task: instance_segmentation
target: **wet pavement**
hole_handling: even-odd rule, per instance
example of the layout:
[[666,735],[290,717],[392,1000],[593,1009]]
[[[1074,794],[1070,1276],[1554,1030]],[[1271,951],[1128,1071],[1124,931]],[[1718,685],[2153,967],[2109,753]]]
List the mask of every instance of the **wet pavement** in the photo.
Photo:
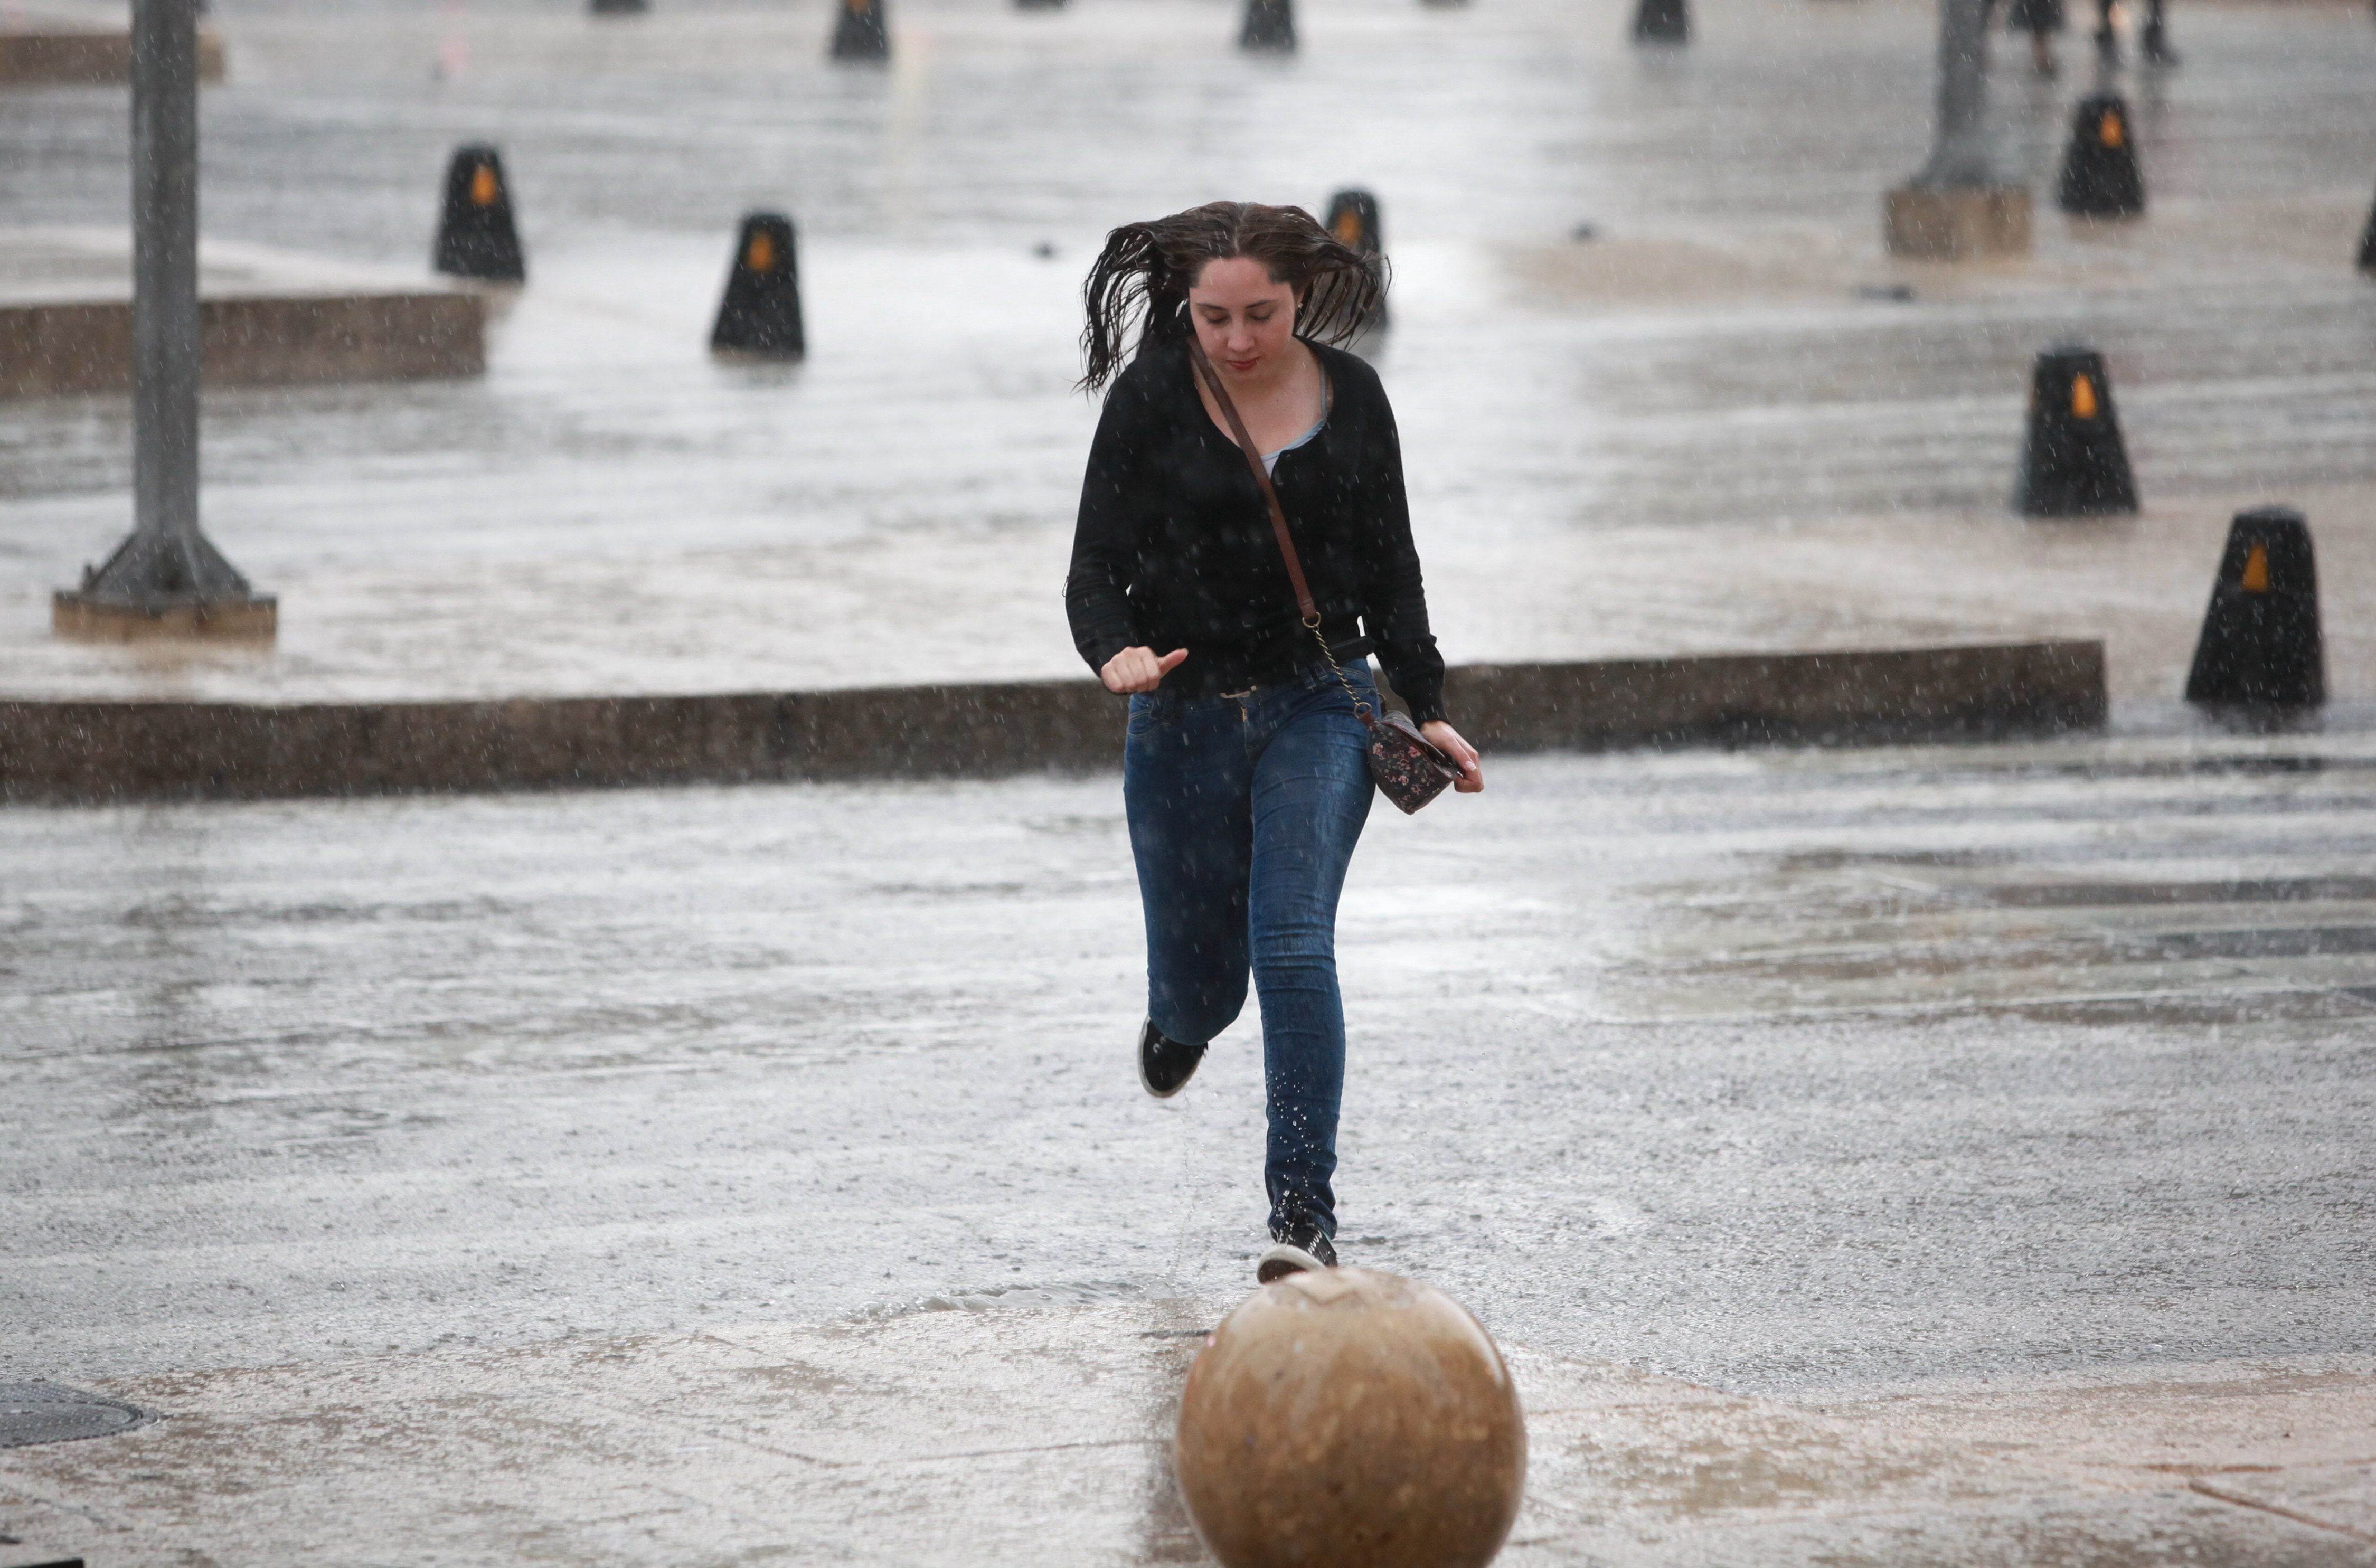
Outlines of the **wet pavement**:
[[[1107,1303],[1067,1308],[947,1309],[817,1327],[728,1324],[695,1333],[176,1376],[140,1385],[181,1413],[127,1438],[18,1454],[14,1484],[50,1501],[10,1510],[10,1527],[86,1541],[92,1562],[553,1562],[1166,1563],[1204,1562],[1169,1473],[1162,1432],[1206,1316],[1175,1303]],[[1528,1403],[1533,1485],[1502,1563],[1558,1563],[2086,1564],[2113,1568],[2187,1562],[2340,1568],[2369,1560],[2368,1358],[2286,1358],[1824,1396],[1823,1404],[1732,1396],[1625,1367],[1515,1348],[1508,1359]]]
[[[2153,207],[2138,224],[2073,223],[2047,200],[2072,101],[2094,84],[2083,50],[2047,85],[2003,49],[1993,86],[2008,152],[2040,196],[2037,255],[2012,267],[1891,264],[1879,252],[1879,200],[1927,151],[1931,9],[1913,0],[1706,5],[1686,52],[1628,50],[1622,6],[1495,0],[1455,10],[1316,0],[1294,61],[1241,60],[1220,0],[1087,0],[1058,12],[901,0],[888,71],[827,67],[825,6],[662,6],[641,20],[596,22],[567,4],[320,7],[222,0],[232,78],[207,97],[205,212],[210,233],[377,266],[423,263],[444,158],[467,137],[504,145],[530,255],[530,284],[496,323],[486,379],[444,386],[221,391],[208,400],[208,519],[230,555],[282,600],[279,654],[179,657],[53,644],[45,600],[127,526],[127,429],[120,402],[63,398],[0,407],[0,683],[7,694],[319,699],[763,689],[1075,674],[1056,599],[1092,408],[1073,393],[1077,279],[1111,223],[1230,192],[1316,204],[1348,183],[1377,190],[1398,276],[1394,331],[1373,349],[1399,413],[1437,618],[1454,659],[1489,660],[2104,636],[2116,698],[2175,696],[2228,516],[2268,500],[2304,505],[2317,531],[2339,692],[2376,697],[2376,292],[2348,265],[2376,171],[2376,30],[2356,6],[2192,6],[2179,73],[2127,73]],[[2006,515],[2031,355],[2070,334],[2105,349],[2147,510],[2135,519],[2027,525]],[[125,142],[121,94],[67,90],[0,98],[0,222],[120,223]],[[738,216],[764,203],[801,221],[811,358],[796,370],[719,364],[702,351]]]
[[[1,1375],[83,1385],[168,1413],[137,1433],[0,1457],[0,1529],[75,1535],[104,1562],[299,1561],[343,1518],[384,1519],[406,1545],[335,1561],[731,1561],[1028,1562],[1051,1538],[1086,1562],[1173,1561],[1158,1437],[1177,1347],[1235,1298],[1260,1237],[1258,1031],[1241,1021],[1181,1100],[1149,1102],[1130,1075],[1138,922],[1114,782],[1105,779],[0,813],[8,888],[0,1233],[9,1238]],[[1506,760],[1487,796],[1374,824],[1349,885],[1341,940],[1353,1046],[1340,1190],[1347,1255],[1442,1283],[1514,1346],[1538,1436],[1527,1538],[1550,1561],[2164,1561],[2172,1542],[2238,1562],[2352,1562],[2376,1486],[2370,1139],[2376,1127],[2376,731],[2285,736],[2135,735],[2012,747]],[[2194,1480],[2276,1501],[2312,1526],[2188,1488]]]
[[[1069,393],[1076,278],[1107,225],[1225,193],[1316,202],[1340,184],[1378,189],[1401,282],[1379,362],[1400,413],[1440,630],[1457,660],[2104,636],[2117,709],[2107,736],[1942,749],[1503,759],[1487,796],[1372,820],[1342,922],[1353,1051],[1341,1188],[1347,1256],[1436,1280],[1511,1345],[1536,1443],[1513,1562],[2329,1563],[2376,1552],[2376,291],[2347,268],[2376,165],[2376,33],[2360,6],[2181,7],[2182,72],[2131,76],[2153,212],[2112,230],[2041,216],[2029,264],[1942,269],[1880,257],[1878,199],[1926,150],[1931,11],[1899,0],[1701,5],[1688,52],[1635,55],[1616,4],[1305,5],[1296,61],[1241,61],[1220,0],[1078,0],[1059,13],[897,0],[888,72],[828,70],[823,4],[683,6],[605,25],[565,5],[216,4],[232,78],[206,98],[209,232],[350,264],[419,266],[450,146],[495,137],[520,196],[532,283],[501,310],[484,381],[209,395],[208,525],[283,608],[277,654],[74,648],[46,638],[46,595],[127,526],[125,410],[99,398],[0,404],[0,692],[350,698],[778,687],[1075,673],[1056,595],[1091,408]],[[1261,1223],[1256,1029],[1233,1028],[1187,1096],[1151,1103],[1130,1076],[1140,924],[1112,778],[0,812],[0,1378],[89,1388],[163,1416],[119,1437],[0,1451],[0,1531],[84,1550],[94,1564],[1194,1562],[1160,1442],[1182,1357],[1243,1288]],[[2335,707],[2294,731],[2231,731],[2173,703],[2229,511],[2268,499],[2304,505],[2318,534]],[[2030,353],[2071,332],[2105,347],[2147,508],[2137,519],[2027,525],[2004,514]],[[0,224],[120,222],[122,95],[0,94]],[[737,215],[768,203],[802,220],[812,357],[796,370],[715,364],[700,350]],[[2033,84],[2001,50],[1996,104],[2040,198],[2086,62],[2069,36],[2063,80]]]

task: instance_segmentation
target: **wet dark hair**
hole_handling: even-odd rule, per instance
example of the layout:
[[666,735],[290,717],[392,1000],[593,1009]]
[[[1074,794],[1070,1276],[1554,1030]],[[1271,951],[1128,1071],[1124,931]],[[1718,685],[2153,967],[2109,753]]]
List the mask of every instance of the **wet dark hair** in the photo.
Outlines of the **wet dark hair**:
[[1142,317],[1135,351],[1191,336],[1187,292],[1208,262],[1243,256],[1264,263],[1273,281],[1291,286],[1300,301],[1294,331],[1307,339],[1337,345],[1350,340],[1378,314],[1388,284],[1388,270],[1383,256],[1356,250],[1336,239],[1302,208],[1218,202],[1111,231],[1083,287],[1087,319],[1081,340],[1087,367],[1079,387],[1092,392],[1105,386],[1125,363],[1124,341],[1134,316]]

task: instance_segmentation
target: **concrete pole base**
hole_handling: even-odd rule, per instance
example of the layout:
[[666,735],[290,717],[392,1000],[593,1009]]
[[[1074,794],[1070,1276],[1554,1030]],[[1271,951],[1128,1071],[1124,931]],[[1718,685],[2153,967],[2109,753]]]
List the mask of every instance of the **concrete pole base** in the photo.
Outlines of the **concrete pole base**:
[[1981,256],[2026,255],[2031,248],[2032,205],[2029,192],[2022,186],[1933,187],[1908,184],[1888,192],[1884,198],[1884,235],[1889,255],[1916,259],[1959,260]]
[[90,599],[72,590],[58,590],[53,597],[53,635],[77,641],[117,643],[159,640],[192,640],[271,643],[277,638],[277,599],[269,595],[239,600],[159,601],[147,605]]

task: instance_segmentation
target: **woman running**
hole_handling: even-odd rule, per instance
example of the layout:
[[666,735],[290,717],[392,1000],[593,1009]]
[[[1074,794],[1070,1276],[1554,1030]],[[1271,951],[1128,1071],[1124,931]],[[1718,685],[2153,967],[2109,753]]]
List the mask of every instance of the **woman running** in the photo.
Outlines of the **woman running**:
[[1460,769],[1459,791],[1484,788],[1477,753],[1445,721],[1442,659],[1431,635],[1392,413],[1374,371],[1343,349],[1384,303],[1384,263],[1342,244],[1301,208],[1218,203],[1112,231],[1086,283],[1085,389],[1111,387],[1088,458],[1065,598],[1076,647],[1110,691],[1131,695],[1123,791],[1148,944],[1148,1005],[1137,1047],[1142,1085],[1158,1098],[1178,1094],[1244,1004],[1250,967],[1264,1025],[1270,1238],[1258,1279],[1335,1265],[1335,1145],[1346,1054],[1333,932],[1345,872],[1372,803],[1364,724],[1302,619],[1260,487],[1193,354],[1200,347],[1273,479],[1332,654],[1356,695],[1378,702],[1366,657],[1373,651],[1424,735]]

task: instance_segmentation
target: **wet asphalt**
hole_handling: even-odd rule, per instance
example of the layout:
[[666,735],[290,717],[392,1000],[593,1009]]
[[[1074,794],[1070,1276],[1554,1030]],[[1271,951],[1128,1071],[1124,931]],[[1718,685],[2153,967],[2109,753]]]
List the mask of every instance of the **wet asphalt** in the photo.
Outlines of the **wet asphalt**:
[[[7,1102],[0,1116],[6,1372],[65,1379],[903,1310],[936,1299],[1022,1303],[1231,1294],[1260,1240],[1258,1032],[1242,1019],[1179,1101],[1148,1101],[1133,1077],[1138,916],[1112,778],[957,786],[805,787],[5,814]],[[1340,934],[1352,1046],[1339,1186],[1346,1255],[1442,1282],[1507,1337],[1750,1392],[2361,1348],[2376,1327],[2370,1147],[2376,1123],[2376,742],[2365,732],[2267,738],[2146,737],[1953,750],[1524,759],[1498,764],[1489,794],[1374,822],[1355,866]]]
[[[1930,13],[1919,4],[1706,5],[1686,53],[1627,51],[1621,6],[1308,6],[1296,62],[1243,62],[1220,3],[1091,4],[1051,14],[894,0],[901,54],[888,73],[827,70],[823,5],[681,6],[607,27],[562,4],[309,6],[218,0],[234,77],[208,97],[206,213],[221,236],[378,265],[424,256],[438,169],[454,141],[492,135],[511,160],[537,283],[501,313],[483,383],[210,394],[208,526],[286,604],[279,662],[64,656],[37,632],[45,596],[126,518],[124,413],[101,398],[0,407],[0,593],[11,692],[321,695],[691,689],[1074,672],[1054,607],[1089,408],[1069,394],[1074,279],[1110,222],[1227,193],[1316,203],[1343,183],[1379,189],[1403,284],[1380,363],[1403,420],[1426,552],[1455,659],[2107,634],[2120,715],[2110,736],[1949,749],[1500,759],[1488,795],[1372,821],[1341,926],[1352,1049],[1340,1184],[1346,1256],[1437,1280],[1513,1344],[1748,1396],[1845,1394],[2364,1355],[2376,1327],[2376,837],[2370,496],[2376,493],[2376,295],[2345,266],[2376,162],[2365,97],[2376,41],[2359,6],[2189,6],[2177,14],[2183,73],[2128,74],[2156,203],[2147,224],[2104,231],[2042,215],[2032,267],[1909,274],[1878,257],[1877,199],[1925,150]],[[1148,1102],[1131,1075],[1140,928],[1113,778],[0,812],[0,1377],[234,1388],[274,1422],[336,1367],[404,1389],[414,1420],[561,1345],[593,1362],[730,1325],[780,1356],[857,1341],[951,1357],[909,1405],[995,1404],[1004,1336],[914,1329],[934,1307],[1081,1306],[1032,1320],[1187,1335],[1243,1287],[1260,1228],[1258,1032],[1244,1019],[1179,1101]],[[2181,716],[2171,700],[2228,509],[2314,497],[2340,701],[2323,726],[2255,736]],[[2107,347],[2148,508],[2132,523],[2032,527],[2003,515],[2028,355],[2065,334]],[[0,222],[120,223],[121,96],[0,96]],[[781,204],[804,226],[813,356],[798,372],[716,365],[697,351],[736,216]],[[2007,154],[2042,192],[2086,66],[2071,37],[2060,82],[1994,74]],[[640,1426],[586,1422],[637,1474]],[[1686,1422],[1640,1440],[1652,1470],[1694,1439]],[[885,1372],[851,1350],[845,1391]],[[1911,303],[1857,291],[1913,277]],[[127,1484],[92,1458],[91,1497]]]

